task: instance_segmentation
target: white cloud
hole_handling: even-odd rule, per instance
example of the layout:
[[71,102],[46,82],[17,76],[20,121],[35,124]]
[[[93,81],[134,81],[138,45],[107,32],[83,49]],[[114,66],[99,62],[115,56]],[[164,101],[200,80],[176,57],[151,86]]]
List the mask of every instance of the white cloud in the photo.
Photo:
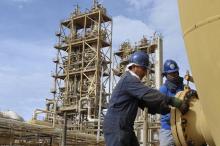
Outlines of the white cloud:
[[[53,52],[52,45],[53,47],[52,40],[50,43],[46,43],[50,41],[51,40],[43,41],[24,41],[17,39],[4,39],[2,36],[0,42],[1,46],[1,50],[0,55],[2,55],[2,57],[13,57],[13,59],[19,59],[28,61],[30,61],[26,59],[29,59],[33,61],[41,61],[41,60],[52,56],[52,50]],[[4,61],[1,57],[0,60],[2,59]],[[1,65],[1,61],[0,63]]]
[[[115,47],[119,47],[119,45],[123,42],[129,40],[134,46],[134,42],[136,42],[140,40],[144,35],[146,36],[150,36],[155,32],[151,28],[141,21],[139,20],[130,19],[124,16],[117,16],[113,18],[113,46]],[[117,49],[119,48],[115,48],[113,49]]]
[[22,10],[25,6],[33,1],[34,0],[5,0],[8,4],[12,6],[16,6],[19,10]]
[[175,0],[165,0],[167,1],[161,0],[156,0],[158,1],[154,1],[154,4],[146,18],[147,18],[147,22],[151,24],[150,25],[159,30],[166,34],[174,33],[175,32],[180,33],[179,15],[177,1]]
[[154,0],[126,0],[128,3],[130,5],[136,9],[140,9],[145,8],[151,5],[153,1]]
[[19,9],[23,9],[25,7],[23,5],[19,5],[18,7]]
[[45,102],[45,98],[49,96],[50,98],[50,90],[52,79],[49,72],[53,69],[53,65],[51,59],[53,55],[52,46],[43,42],[36,42],[30,41],[25,42],[20,40],[11,39],[9,40],[1,40],[0,42],[2,45],[0,53],[0,104],[1,102],[0,109],[2,110],[6,110],[10,109],[15,111],[21,115],[27,120],[31,118],[32,112],[37,108],[44,108]]
[[0,73],[1,82],[0,87],[1,88],[0,95],[0,102],[1,104],[0,109],[3,110],[11,110],[15,111],[25,118],[26,120],[30,119],[34,109],[39,108],[44,108],[45,103],[45,98],[49,96],[50,80],[51,80],[49,75],[44,73],[43,71],[38,73],[34,73],[19,75],[21,74],[16,71],[9,71],[6,73]]
[[190,66],[189,66],[185,48],[181,30],[178,7],[177,0],[165,0],[167,1],[161,0],[156,0],[158,1],[154,1],[154,7],[152,7],[148,17],[147,21],[150,25],[152,27],[155,29],[160,31],[164,37],[164,59],[172,58],[173,59],[177,61],[180,65],[181,70],[182,74],[184,74],[186,70],[190,69]]
[[[140,16],[140,19],[145,22],[144,25],[145,25],[153,30],[155,30],[158,32],[162,33],[163,37],[164,47],[164,60],[171,58],[172,59],[176,60],[180,65],[181,70],[179,71],[183,74],[184,74],[186,70],[190,69],[182,36],[181,28],[179,19],[178,2],[177,0],[126,0],[131,7],[129,8],[129,12]],[[133,32],[136,28],[135,29],[131,29],[129,30]]]
[[26,3],[27,2],[31,2],[33,0],[11,0],[14,2],[22,2]]

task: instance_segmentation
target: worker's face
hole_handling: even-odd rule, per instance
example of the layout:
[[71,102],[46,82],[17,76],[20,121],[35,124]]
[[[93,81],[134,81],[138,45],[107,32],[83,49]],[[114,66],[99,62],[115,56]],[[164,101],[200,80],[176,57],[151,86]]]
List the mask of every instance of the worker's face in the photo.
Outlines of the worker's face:
[[176,72],[168,73],[166,77],[167,77],[168,80],[172,80],[171,81],[179,78],[179,72],[177,70]]
[[141,78],[139,79],[143,79],[143,77],[147,75],[147,69],[139,66],[135,66],[134,70],[135,68],[134,72],[135,70],[135,73]]

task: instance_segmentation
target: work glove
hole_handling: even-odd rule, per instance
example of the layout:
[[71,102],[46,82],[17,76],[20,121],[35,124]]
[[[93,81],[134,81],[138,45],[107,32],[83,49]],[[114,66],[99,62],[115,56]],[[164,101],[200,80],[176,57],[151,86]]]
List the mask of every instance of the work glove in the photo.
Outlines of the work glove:
[[187,113],[189,110],[189,102],[187,100],[183,100],[181,104],[178,108],[183,115]]
[[189,103],[192,97],[194,97],[198,98],[198,95],[196,90],[191,89],[191,90],[188,91],[184,97],[184,99],[181,104],[178,108],[184,116],[185,113],[186,114],[189,110]]
[[171,100],[170,105],[174,107],[179,108],[181,106],[182,102],[183,101],[178,98],[174,97],[172,97]]
[[159,112],[161,115],[165,115],[169,113],[170,113],[170,108],[168,104],[164,101],[163,100],[160,104]]
[[186,94],[184,98],[184,100],[189,100],[193,97],[199,98],[198,97],[198,95],[196,90],[190,89]]
[[183,115],[187,113],[189,110],[189,100],[181,100],[177,98],[173,97],[171,101],[171,105],[179,109],[180,111]]
[[170,108],[168,104],[164,101],[160,102],[160,103],[159,105],[154,107],[146,105],[147,104],[143,101],[141,99],[138,103],[138,105],[143,111],[146,106],[148,109],[148,113],[152,114],[152,115],[156,114],[160,114],[164,115],[170,113]]

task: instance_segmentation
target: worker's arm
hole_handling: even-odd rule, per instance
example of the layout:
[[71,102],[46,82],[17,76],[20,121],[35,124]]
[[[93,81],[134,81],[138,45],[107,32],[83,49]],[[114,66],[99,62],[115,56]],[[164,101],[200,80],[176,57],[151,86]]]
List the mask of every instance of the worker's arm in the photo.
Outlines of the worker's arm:
[[140,101],[139,105],[142,107],[144,106],[148,108],[150,112],[154,114],[155,113],[166,114],[170,112],[169,104],[170,105],[176,107],[180,109],[182,113],[186,112],[188,110],[186,106],[184,107],[182,107],[183,103],[182,105],[183,102],[177,98],[167,96],[161,93],[157,90],[150,88],[146,86],[138,80],[134,79],[132,79],[127,82],[127,91],[130,95],[139,99]]

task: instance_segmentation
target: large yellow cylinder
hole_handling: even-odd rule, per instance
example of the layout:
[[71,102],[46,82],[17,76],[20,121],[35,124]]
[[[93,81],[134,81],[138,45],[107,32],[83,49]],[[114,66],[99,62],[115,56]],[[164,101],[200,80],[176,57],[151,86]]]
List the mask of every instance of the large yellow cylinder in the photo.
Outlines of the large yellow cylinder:
[[220,0],[179,0],[179,5],[180,15],[182,27],[185,43],[192,72],[201,102],[202,106],[209,129],[210,127],[211,134],[214,139],[216,145],[220,145],[220,137],[219,139],[220,131],[220,118],[219,114],[220,110],[220,89],[219,85],[220,79]]

